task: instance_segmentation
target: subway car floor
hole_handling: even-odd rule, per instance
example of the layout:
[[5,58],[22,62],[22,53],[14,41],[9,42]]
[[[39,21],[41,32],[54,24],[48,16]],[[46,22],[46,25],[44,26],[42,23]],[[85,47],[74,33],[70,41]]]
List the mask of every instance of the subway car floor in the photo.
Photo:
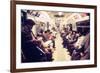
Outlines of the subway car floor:
[[54,53],[53,54],[53,58],[54,60],[52,61],[70,61],[71,60],[71,56],[70,56],[68,51],[66,50],[68,49],[63,48],[62,41],[62,39],[59,33],[58,33],[56,38],[55,41],[55,48],[56,46]]

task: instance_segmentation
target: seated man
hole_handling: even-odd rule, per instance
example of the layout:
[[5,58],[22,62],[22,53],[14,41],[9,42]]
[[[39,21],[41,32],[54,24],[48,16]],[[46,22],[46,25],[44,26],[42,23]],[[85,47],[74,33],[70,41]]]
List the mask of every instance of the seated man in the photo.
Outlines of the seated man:
[[22,52],[24,56],[24,59],[22,56],[22,62],[38,62],[45,61],[46,57],[45,58],[45,54],[42,50],[42,47],[40,47],[40,41],[38,41],[36,37],[34,35],[31,30],[33,26],[34,25],[35,25],[34,21],[33,21],[29,19],[27,19],[25,23],[22,27],[21,34],[21,46]]
[[84,41],[84,52],[82,57],[80,58],[83,60],[90,59],[90,34],[88,33],[85,38]]

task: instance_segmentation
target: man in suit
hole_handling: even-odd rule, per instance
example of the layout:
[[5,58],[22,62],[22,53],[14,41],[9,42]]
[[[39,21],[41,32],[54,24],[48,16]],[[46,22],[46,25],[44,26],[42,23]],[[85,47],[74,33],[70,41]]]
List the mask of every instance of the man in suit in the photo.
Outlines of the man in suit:
[[31,30],[32,30],[32,28],[35,24],[35,22],[33,20],[27,19],[25,23],[22,27],[21,32],[21,46],[22,52],[24,56],[24,59],[22,56],[22,62],[40,62],[45,60],[45,53],[43,52],[41,47],[40,46],[40,42],[38,41],[37,40],[35,36],[34,35]]

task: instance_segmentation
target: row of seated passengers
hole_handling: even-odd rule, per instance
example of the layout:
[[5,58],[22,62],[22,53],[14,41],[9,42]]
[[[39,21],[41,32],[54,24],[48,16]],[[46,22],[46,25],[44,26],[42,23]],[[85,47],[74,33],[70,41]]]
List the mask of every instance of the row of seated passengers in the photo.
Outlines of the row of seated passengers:
[[21,35],[21,43],[22,47],[21,45],[22,53],[22,62],[40,62],[44,61],[42,62],[47,61],[52,61],[53,59],[52,58],[52,54],[54,50],[53,48],[55,48],[55,43],[54,39],[57,38],[52,34],[53,33],[49,31],[51,30],[43,31],[41,32],[43,33],[40,33],[36,36],[33,34],[31,30],[32,28],[35,24],[32,20],[27,20],[26,23],[27,24],[22,26]]
[[71,60],[81,60],[82,59],[83,60],[90,59],[90,36],[89,31],[87,34],[83,35],[82,33],[79,33],[75,31],[70,30],[72,31],[66,32],[62,32],[61,35],[63,42],[64,43],[62,43],[64,48],[68,49],[69,52],[71,57]]

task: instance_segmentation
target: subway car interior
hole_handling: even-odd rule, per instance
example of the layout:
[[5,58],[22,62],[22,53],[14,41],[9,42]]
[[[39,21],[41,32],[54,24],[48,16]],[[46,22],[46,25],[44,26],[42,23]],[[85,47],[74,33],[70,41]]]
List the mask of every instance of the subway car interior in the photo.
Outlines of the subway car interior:
[[40,10],[42,11],[34,10],[30,10],[22,9],[21,12],[21,47],[21,61],[22,63],[37,62],[47,62],[64,61],[82,60],[89,60],[90,58],[90,14],[88,13],[75,12],[71,12],[53,11],[46,11]]

